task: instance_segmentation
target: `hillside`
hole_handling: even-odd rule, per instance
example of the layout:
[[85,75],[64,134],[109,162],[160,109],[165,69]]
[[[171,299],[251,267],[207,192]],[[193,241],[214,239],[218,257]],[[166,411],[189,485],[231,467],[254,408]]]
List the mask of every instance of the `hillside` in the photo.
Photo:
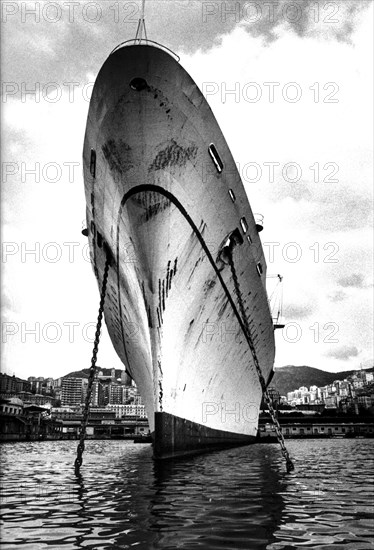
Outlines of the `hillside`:
[[83,370],[71,372],[61,377],[64,379],[65,378],[88,378],[88,375],[89,369],[83,369]]
[[[83,370],[71,372],[63,376],[62,378],[88,378],[89,376],[90,369],[88,368],[81,369]],[[99,371],[102,371],[103,375],[106,376],[110,377],[111,375],[111,369],[109,368],[105,368],[97,367]],[[121,376],[122,371],[121,369],[117,369],[116,368],[115,373],[116,378],[120,378]]]
[[[355,370],[345,371],[334,373],[329,372],[307,366],[293,366],[289,365],[280,368],[276,368],[274,376],[269,386],[275,388],[282,395],[287,395],[287,393],[297,389],[302,386],[306,386],[308,388],[313,385],[320,387],[330,384],[336,380],[342,380],[359,371]],[[89,368],[85,368],[80,371],[71,372],[62,378],[75,377],[88,378],[89,372]],[[100,368],[104,375],[109,377],[111,373],[111,369],[105,368]],[[122,370],[116,369],[116,379],[120,378]],[[374,368],[364,369],[373,372]]]
[[[330,384],[336,380],[342,380],[346,378],[350,375],[359,371],[344,371],[336,373],[333,373],[306,366],[285,366],[280,368],[276,368],[274,376],[271,382],[270,386],[275,388],[282,395],[288,395],[286,394],[302,386],[310,387],[311,385],[315,385],[319,387]],[[374,369],[367,369],[371,371]]]

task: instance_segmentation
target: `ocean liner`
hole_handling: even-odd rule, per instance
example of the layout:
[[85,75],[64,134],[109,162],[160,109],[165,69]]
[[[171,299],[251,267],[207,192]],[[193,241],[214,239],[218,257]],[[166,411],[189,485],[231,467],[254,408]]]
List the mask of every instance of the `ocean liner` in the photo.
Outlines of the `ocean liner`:
[[139,389],[146,407],[156,458],[164,458],[252,442],[256,438],[259,408],[263,392],[255,364],[255,355],[267,385],[272,375],[274,356],[274,327],[266,290],[266,264],[259,236],[262,227],[261,220],[255,219],[229,147],[204,96],[174,54],[159,44],[145,40],[123,43],[112,52],[97,75],[90,103],[83,153],[87,227],[93,269],[101,288],[106,262],[110,258],[104,317],[114,348]]

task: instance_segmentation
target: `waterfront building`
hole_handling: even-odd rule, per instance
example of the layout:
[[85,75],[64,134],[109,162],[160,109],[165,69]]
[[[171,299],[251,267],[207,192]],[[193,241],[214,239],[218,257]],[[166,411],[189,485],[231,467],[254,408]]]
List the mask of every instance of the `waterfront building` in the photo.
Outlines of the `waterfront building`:
[[61,387],[56,387],[54,390],[54,395],[55,401],[60,400],[61,402],[62,392],[62,387],[60,386]]
[[42,406],[49,404],[50,404],[53,398],[50,396],[34,393],[22,391],[17,394],[20,399],[22,400],[25,405],[27,404],[31,404],[35,405]]
[[[269,387],[268,390],[269,395],[271,399],[272,403],[274,407],[277,407],[280,402],[281,399],[280,394],[274,387]],[[264,402],[264,408],[266,408],[266,404]]]
[[96,379],[93,383],[92,392],[91,406],[96,407],[98,407],[102,405],[102,388],[101,383],[97,380]]
[[109,404],[106,408],[110,410],[115,412],[115,417],[118,419],[128,417],[134,417],[142,419],[146,419],[147,417],[145,410],[145,405],[123,404]]
[[363,388],[364,384],[364,382],[363,378],[356,375],[353,375],[351,378],[353,387],[356,389],[358,389]]
[[31,376],[29,377],[28,378],[28,383],[29,381],[31,391],[41,394],[42,393],[42,389],[44,385],[44,377],[35,377]]
[[87,394],[88,384],[88,378],[83,378],[82,381],[82,395],[81,404],[83,405],[85,403]]
[[374,403],[372,397],[363,395],[358,395],[356,399],[357,399],[357,403],[360,408],[364,408],[367,409],[372,407]]
[[325,408],[331,409],[332,408],[337,408],[338,406],[338,396],[334,395],[330,395],[325,398]]
[[64,419],[68,419],[75,418],[77,414],[73,409],[67,406],[63,407],[52,407],[51,410],[51,415],[53,418]]
[[92,421],[106,421],[104,422],[112,421],[116,418],[115,411],[114,411],[107,407],[103,408],[91,408],[89,412],[89,420]]
[[122,370],[117,370],[114,368],[109,369],[107,368],[103,368],[97,367],[97,377],[98,379],[103,381],[105,380],[109,383],[115,381],[119,378],[121,377]]
[[81,378],[77,378],[69,377],[62,380],[62,384],[61,401],[62,405],[80,405],[84,400],[84,388],[87,387],[87,379]]
[[99,403],[101,407],[104,407],[109,404],[110,400],[110,384],[108,383],[102,383],[101,388],[101,394],[100,403]]
[[21,399],[14,397],[12,397],[8,399],[1,399],[0,402],[0,413],[14,415],[21,415],[23,412],[24,405]]
[[314,385],[311,385],[309,389],[309,403],[316,403],[318,400],[318,387]]
[[53,382],[54,382],[53,378],[49,377],[45,379],[45,388],[47,393],[49,393],[53,391]]
[[[134,397],[134,399],[133,404],[137,406],[142,405],[143,405],[143,400],[140,394],[138,392]],[[278,395],[279,397],[279,394],[277,391]]]
[[16,381],[15,376],[12,377],[6,374],[1,373],[0,376],[0,392],[3,393],[15,393],[16,391]]
[[[138,392],[136,387],[132,385],[128,386],[121,383],[122,378],[114,379],[105,374],[101,374],[102,370],[98,372],[95,382],[93,385],[92,400],[91,402],[92,406],[106,407],[109,404],[117,404],[115,405],[129,404],[142,405],[143,403],[141,397]],[[115,375],[115,370],[112,368],[111,374]]]
[[374,428],[373,424],[364,422],[360,423],[344,422],[340,422],[338,423],[331,421],[329,423],[313,420],[314,421],[307,424],[297,423],[288,427],[284,425],[281,426],[281,430],[285,438],[292,437],[339,437],[364,434],[369,435],[374,435]]
[[346,397],[350,396],[351,391],[350,382],[346,381],[348,380],[344,380],[342,381],[338,381],[336,382],[337,390],[338,395],[342,398],[342,397]]
[[30,390],[30,383],[27,381],[17,377],[8,375],[4,373],[0,373],[0,393],[10,394],[14,395],[22,391],[26,391]]
[[123,403],[125,404],[129,404],[134,402],[134,399],[137,394],[137,388],[134,386],[128,386],[123,388]]
[[299,389],[292,392],[288,392],[287,395],[287,401],[291,406],[295,406],[310,403],[311,399],[310,398],[310,393],[308,389],[304,386],[303,386],[299,388]]
[[123,404],[123,386],[120,384],[110,384],[109,391],[110,392],[109,397],[109,404]]

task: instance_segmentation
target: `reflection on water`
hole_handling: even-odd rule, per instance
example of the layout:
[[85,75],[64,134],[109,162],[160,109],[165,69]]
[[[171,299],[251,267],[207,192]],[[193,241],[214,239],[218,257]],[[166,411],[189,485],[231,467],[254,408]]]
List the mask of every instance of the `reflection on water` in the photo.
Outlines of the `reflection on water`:
[[111,548],[164,549],[274,549],[295,548],[322,549],[359,549],[374,548],[373,539],[372,440],[331,440],[289,441],[288,448],[296,463],[296,471],[286,474],[278,446],[273,444],[253,445],[163,464],[153,463],[150,445],[138,445],[123,441],[89,441],[86,446],[81,476],[78,480],[74,475],[75,441],[11,443],[2,446],[2,483],[1,487],[2,517],[1,541],[3,549],[71,549],[76,548],[107,549]]

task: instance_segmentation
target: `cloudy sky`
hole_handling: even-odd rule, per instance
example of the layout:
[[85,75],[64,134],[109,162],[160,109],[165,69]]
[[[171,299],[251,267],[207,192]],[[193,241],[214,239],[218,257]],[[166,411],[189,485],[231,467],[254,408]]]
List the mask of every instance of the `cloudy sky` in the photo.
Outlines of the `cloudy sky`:
[[[220,2],[159,0],[147,0],[146,13],[148,37],[168,46],[180,55],[182,63],[207,97],[236,160],[253,210],[266,216],[262,235],[269,273],[284,275],[284,310],[286,330],[276,332],[277,353],[275,367],[294,363],[334,371],[370,366],[373,361],[372,336],[372,129],[373,5],[371,1]],[[94,79],[108,54],[120,42],[135,37],[140,1],[107,1],[2,2],[2,371],[19,376],[59,376],[89,366],[99,295],[81,229],[85,214],[81,156],[90,93]],[[122,368],[105,332],[98,359],[101,366]]]

